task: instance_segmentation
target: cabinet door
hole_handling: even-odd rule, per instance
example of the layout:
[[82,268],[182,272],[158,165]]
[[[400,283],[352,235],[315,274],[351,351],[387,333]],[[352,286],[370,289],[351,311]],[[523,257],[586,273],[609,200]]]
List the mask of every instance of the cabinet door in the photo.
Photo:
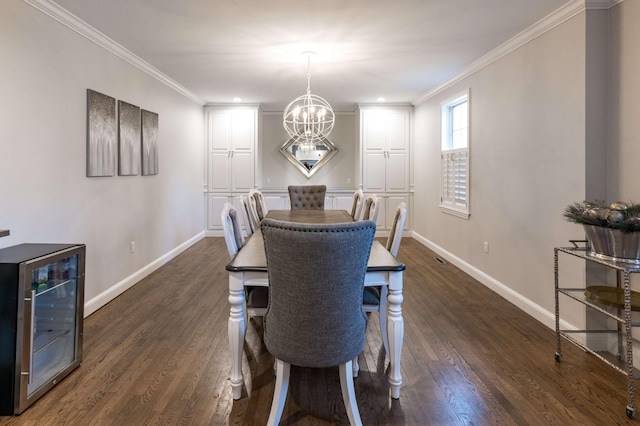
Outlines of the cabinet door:
[[363,116],[363,147],[365,151],[382,151],[386,150],[386,111],[378,111],[372,110],[370,111],[364,111]]
[[209,174],[208,191],[222,191],[229,190],[231,185],[230,178],[230,169],[231,165],[230,158],[230,152],[226,150],[221,151],[210,152],[209,157]]
[[407,192],[409,183],[408,162],[408,156],[406,151],[397,152],[395,151],[387,152],[386,165],[386,191],[394,191]]
[[254,187],[254,173],[257,115],[257,111],[253,109],[229,109],[227,110],[211,110],[207,112],[207,140],[209,152],[208,175],[209,192],[236,191],[247,191]]
[[[231,189],[234,191],[238,191],[247,192],[254,187],[254,157],[252,152],[242,151],[234,151],[231,155]],[[216,174],[214,170],[212,174]]]
[[[79,365],[82,359],[83,335],[84,262],[85,254],[84,246],[69,246],[65,249],[52,251],[43,255],[43,249],[37,249],[27,256],[25,261],[20,263],[20,281],[18,289],[19,301],[24,303],[24,310],[17,322],[17,351],[13,354],[21,361],[13,364],[18,368],[12,394],[15,390],[14,413],[19,414]],[[10,398],[10,395],[2,393],[2,398]],[[8,346],[3,341],[2,352]]]
[[267,211],[274,210],[290,210],[290,202],[287,194],[283,193],[267,194],[263,194]]
[[207,221],[208,229],[222,229],[222,225],[221,214],[223,209],[226,202],[230,202],[233,200],[229,194],[209,194],[208,201],[208,219]]
[[[74,276],[67,279],[60,279],[53,283],[49,283],[49,288],[33,290],[31,300],[31,319],[30,330],[32,334],[31,338],[29,357],[23,360],[23,365],[29,365],[28,370],[32,379],[27,385],[27,397],[31,396],[57,374],[66,368],[77,359],[77,348],[75,344],[77,324],[75,318],[78,307],[77,288],[78,277]],[[78,261],[78,256],[73,256],[68,259],[68,263],[74,263],[73,269],[75,272]],[[39,269],[45,268],[45,274],[47,265]],[[34,270],[34,274],[39,272]]]
[[409,114],[405,111],[390,111],[387,116],[386,139],[386,149],[391,152],[398,151],[405,151],[408,149],[409,133]]
[[215,111],[210,111],[208,117],[208,142],[210,151],[221,150],[227,151],[231,149],[231,116],[229,112]]
[[332,209],[337,210],[345,210],[349,212],[351,211],[352,205],[353,195],[344,195],[340,194],[340,195],[336,194],[333,198],[333,202]]
[[208,162],[209,173],[208,178],[208,191],[220,191],[229,190],[230,186],[230,166],[229,161],[231,153],[230,139],[231,135],[231,117],[229,113],[218,111],[210,111],[208,114],[207,130],[208,148],[209,155]]
[[406,110],[382,109],[378,110],[363,110],[362,115],[362,125],[363,169],[362,174],[364,192],[407,192],[409,185],[409,160],[408,153],[410,133],[409,124],[410,113]]
[[[390,229],[395,216],[396,209],[401,202],[404,202],[407,206],[407,211],[409,211],[408,200],[408,194],[399,194],[397,195],[390,195],[386,197],[386,215],[384,225],[386,229]],[[407,216],[405,223],[404,229],[409,229],[409,217]]]
[[231,146],[234,151],[239,152],[252,152],[254,148],[255,137],[256,115],[254,110],[239,109],[232,112],[231,123]]
[[385,192],[386,188],[385,176],[386,164],[386,155],[385,151],[373,152],[368,151],[364,153],[363,170],[364,174],[363,179],[363,190],[366,192]]

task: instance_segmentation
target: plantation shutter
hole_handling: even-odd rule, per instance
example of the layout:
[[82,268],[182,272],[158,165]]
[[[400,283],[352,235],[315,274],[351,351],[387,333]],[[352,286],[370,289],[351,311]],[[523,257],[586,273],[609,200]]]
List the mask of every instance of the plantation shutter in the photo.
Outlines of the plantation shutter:
[[444,151],[443,150],[441,159],[442,169],[442,173],[441,178],[442,182],[441,203],[450,207],[467,210],[468,208],[468,191],[469,177],[468,148]]

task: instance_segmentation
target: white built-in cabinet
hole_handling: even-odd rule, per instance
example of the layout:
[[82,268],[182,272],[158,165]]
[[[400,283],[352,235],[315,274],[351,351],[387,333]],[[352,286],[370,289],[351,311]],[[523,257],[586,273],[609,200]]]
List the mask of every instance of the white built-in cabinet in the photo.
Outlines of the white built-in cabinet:
[[[360,105],[357,112],[356,169],[357,187],[362,189],[365,194],[374,193],[382,199],[378,216],[378,229],[383,234],[390,229],[396,208],[401,201],[407,204],[409,213],[404,229],[411,229],[411,198],[410,165],[411,133],[411,107],[400,106],[386,107]],[[207,153],[207,228],[213,235],[222,230],[220,214],[226,201],[239,209],[239,196],[246,196],[250,190],[258,186],[260,165],[258,139],[260,122],[259,105],[254,105],[205,106]],[[328,188],[324,208],[351,210],[353,190],[336,190]],[[279,189],[260,188],[263,193],[267,210],[291,208],[286,188]]]
[[209,230],[218,230],[222,229],[220,214],[226,201],[236,204],[238,195],[245,195],[254,188],[258,149],[258,106],[240,106],[215,107],[205,107],[207,150],[207,189],[208,203],[207,207],[208,217],[207,224]]
[[[359,106],[359,143],[361,186],[365,194],[374,193],[383,200],[380,206],[377,223],[379,230],[389,230],[397,207],[400,202],[405,202],[409,207],[410,199],[410,157],[411,135],[411,107],[402,107]],[[405,230],[411,226],[409,217],[405,225]]]
[[349,191],[345,193],[340,191],[340,193],[336,192],[328,193],[325,199],[325,208],[335,210],[345,210],[350,211],[352,207],[353,196],[353,192]]

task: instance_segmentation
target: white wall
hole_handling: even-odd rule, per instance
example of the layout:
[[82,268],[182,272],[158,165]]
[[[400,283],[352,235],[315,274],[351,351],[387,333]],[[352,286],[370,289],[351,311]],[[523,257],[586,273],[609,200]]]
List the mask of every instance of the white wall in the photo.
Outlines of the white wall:
[[355,112],[336,113],[336,119],[334,128],[329,136],[329,138],[339,150],[326,164],[309,179],[299,171],[278,150],[287,139],[287,135],[282,125],[282,112],[264,112],[261,119],[260,156],[262,175],[262,181],[257,185],[263,189],[286,190],[288,185],[308,185],[325,184],[329,190],[342,189],[354,190],[356,186],[356,173],[355,169],[356,159],[355,151],[356,147],[356,137]]
[[[204,223],[203,171],[204,123],[202,106],[21,1],[7,1],[0,4],[0,154],[0,229],[9,229],[12,235],[0,239],[0,247],[29,242],[60,242],[85,243],[87,248],[85,301],[91,313],[171,256],[203,235]],[[159,114],[159,175],[143,176],[86,178],[86,92],[89,88]],[[131,254],[128,247],[131,241],[136,241],[136,252]]]
[[[609,34],[609,75],[608,98],[609,112],[606,163],[607,161],[607,192],[609,201],[630,201],[636,203],[640,202],[640,167],[638,167],[640,156],[640,126],[638,100],[640,96],[640,86],[637,79],[640,74],[640,52],[637,42],[640,38],[640,1],[628,0],[612,8],[608,22]],[[634,329],[635,344],[633,349],[634,357],[634,365],[640,363],[639,348],[640,334]],[[640,274],[632,274],[631,279],[632,290],[640,291]],[[638,321],[634,314],[633,320]]]
[[[563,210],[568,204],[585,199],[586,150],[585,140],[585,13],[581,13],[419,104],[414,111],[415,204],[413,228],[417,238],[438,251],[498,292],[550,326],[554,307],[553,247],[568,245],[568,239],[583,237],[582,229],[562,219]],[[439,211],[440,158],[440,102],[466,89],[470,89],[470,147],[471,217],[467,221]],[[483,241],[489,242],[489,254],[483,252]],[[581,316],[577,313],[573,321],[581,321]]]
[[636,0],[625,1],[611,10],[610,31],[610,66],[609,70],[610,80],[609,91],[610,119],[607,162],[608,166],[608,193],[612,200],[640,202],[640,110],[638,103],[640,96],[640,50],[637,45],[640,38],[640,2]]

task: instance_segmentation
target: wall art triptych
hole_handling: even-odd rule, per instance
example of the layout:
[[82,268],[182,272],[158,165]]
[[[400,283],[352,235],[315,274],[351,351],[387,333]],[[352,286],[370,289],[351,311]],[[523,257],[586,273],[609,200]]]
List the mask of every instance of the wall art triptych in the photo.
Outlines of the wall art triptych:
[[154,175],[158,174],[158,114],[146,110],[142,110],[142,175]]
[[118,134],[118,174],[122,176],[138,175],[140,170],[141,131],[141,118],[140,108],[136,106],[120,100],[118,103],[119,121]]
[[98,92],[88,89],[87,94],[87,177],[114,176],[116,171],[116,162],[118,175],[122,176],[149,175],[158,175],[158,114],[144,110],[139,107],[120,100],[116,103],[116,99]]

